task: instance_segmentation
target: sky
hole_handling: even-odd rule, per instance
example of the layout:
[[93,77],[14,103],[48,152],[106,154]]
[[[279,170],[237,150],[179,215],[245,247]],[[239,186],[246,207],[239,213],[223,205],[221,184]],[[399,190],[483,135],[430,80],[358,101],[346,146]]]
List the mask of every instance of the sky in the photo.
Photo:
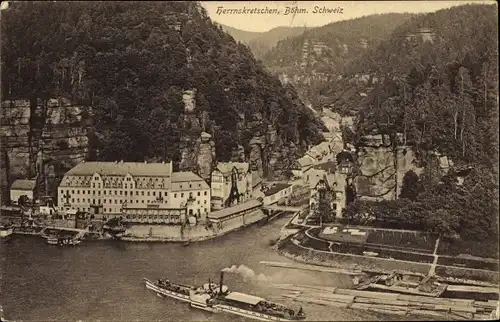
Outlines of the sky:
[[[279,26],[318,27],[333,22],[375,14],[394,12],[395,13],[420,13],[431,12],[450,7],[470,3],[497,3],[493,1],[482,1],[476,0],[472,1],[459,0],[455,1],[237,1],[200,1],[213,21],[238,29],[257,32],[264,32]],[[297,13],[293,14],[292,9],[299,9]],[[259,9],[263,11],[257,13]],[[267,9],[268,13],[263,12]],[[287,15],[287,6],[289,10]],[[330,12],[321,12],[326,10]]]

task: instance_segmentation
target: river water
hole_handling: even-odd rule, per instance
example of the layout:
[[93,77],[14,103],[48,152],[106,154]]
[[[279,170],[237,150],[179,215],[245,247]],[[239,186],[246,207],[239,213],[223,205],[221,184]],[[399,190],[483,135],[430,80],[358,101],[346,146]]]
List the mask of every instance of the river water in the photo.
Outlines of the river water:
[[[218,283],[220,269],[234,265],[243,265],[254,270],[261,277],[249,279],[237,274],[226,273],[224,283],[232,290],[267,297],[278,291],[268,288],[266,282],[311,284],[346,287],[350,282],[345,276],[270,268],[259,265],[259,261],[290,261],[275,253],[270,246],[270,240],[279,236],[280,229],[287,219],[283,218],[263,226],[253,226],[210,241],[195,243],[185,247],[179,244],[146,244],[109,241],[97,241],[87,242],[75,248],[61,248],[44,244],[43,238],[31,236],[15,236],[6,244],[2,245],[1,264],[1,302],[7,319],[45,321],[49,320],[76,321],[112,320],[117,321],[145,320],[182,321],[249,321],[247,319],[232,315],[210,313],[190,308],[187,304],[168,298],[161,298],[145,288],[142,277],[154,279],[164,277],[182,283],[199,285],[208,281],[209,276]],[[369,321],[395,319],[391,317],[347,309],[302,305],[310,320],[365,320]]]

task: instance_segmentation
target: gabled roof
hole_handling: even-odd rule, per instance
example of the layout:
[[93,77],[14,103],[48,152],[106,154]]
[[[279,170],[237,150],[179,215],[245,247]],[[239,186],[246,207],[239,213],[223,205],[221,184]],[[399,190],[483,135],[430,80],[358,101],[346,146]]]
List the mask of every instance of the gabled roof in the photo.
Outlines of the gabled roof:
[[188,172],[176,172],[172,173],[171,184],[171,191],[186,191],[195,190],[210,189],[210,188],[204,179],[192,172],[186,171]]
[[170,177],[172,170],[172,166],[171,162],[165,163],[154,163],[132,162],[82,162],[65,173],[66,176],[70,175],[75,176],[90,176],[96,173],[105,176],[124,176],[127,174],[134,176],[159,176]]
[[31,191],[35,189],[36,185],[36,181],[34,180],[27,180],[19,179],[15,181],[14,182],[11,186],[11,190],[22,190]]
[[320,181],[324,180],[328,188],[333,189],[335,185],[335,175],[333,174],[329,174],[323,173],[322,175],[320,174],[314,176],[309,180],[311,189],[312,188],[315,188],[318,184]]
[[330,150],[330,146],[328,142],[323,142],[313,147],[305,153],[315,159],[328,155],[331,151]]

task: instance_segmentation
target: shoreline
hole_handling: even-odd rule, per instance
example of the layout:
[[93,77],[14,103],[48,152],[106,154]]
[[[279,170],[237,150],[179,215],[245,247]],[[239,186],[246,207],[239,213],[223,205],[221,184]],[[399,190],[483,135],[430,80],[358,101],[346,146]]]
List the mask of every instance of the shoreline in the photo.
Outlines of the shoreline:
[[[205,241],[221,237],[230,233],[241,230],[253,225],[260,224],[265,224],[275,219],[269,220],[268,216],[229,230],[216,233],[213,233],[202,236],[192,237],[151,237],[147,236],[143,237],[131,236],[126,236],[115,238],[114,237],[97,232],[88,231],[84,234],[99,234],[98,238],[84,238],[83,241],[88,242],[108,240],[114,240],[129,243],[193,243]],[[37,226],[42,229],[38,232],[32,232],[14,231],[11,235],[24,236],[34,236],[43,237],[43,232],[47,229],[52,229],[64,231],[65,230],[71,230],[65,227]]]
[[[393,260],[376,258],[364,256],[356,256],[356,257],[341,253],[335,254],[325,254],[317,250],[303,248],[293,243],[289,237],[278,241],[274,247],[275,251],[280,255],[297,262],[313,265],[346,269],[356,269],[381,274],[389,274],[396,270],[400,272],[426,276],[431,265],[426,263]],[[482,286],[491,286],[498,287],[499,278],[498,273],[451,266],[447,267],[443,266],[450,275],[443,275],[435,274],[439,281],[449,283],[461,283]]]

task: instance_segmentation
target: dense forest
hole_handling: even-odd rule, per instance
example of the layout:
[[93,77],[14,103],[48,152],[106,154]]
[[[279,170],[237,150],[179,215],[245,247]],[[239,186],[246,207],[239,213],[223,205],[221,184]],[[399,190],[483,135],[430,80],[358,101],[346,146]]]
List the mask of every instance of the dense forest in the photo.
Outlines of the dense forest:
[[[233,148],[240,144],[246,148],[253,136],[262,135],[268,125],[273,125],[282,141],[304,146],[321,140],[321,125],[303,105],[291,87],[285,88],[256,61],[249,49],[211,22],[204,8],[196,2],[13,2],[8,10],[2,11],[1,31],[2,39],[2,99],[28,99],[36,104],[37,100],[44,102],[53,97],[65,97],[91,108],[92,118],[90,159],[138,161],[154,158],[164,158],[179,161],[179,145],[182,137],[203,131],[214,135],[218,160],[228,160]],[[194,125],[182,126],[184,110],[182,92],[196,88],[196,109],[192,112],[200,121]],[[238,125],[249,123],[258,113],[263,121],[256,129]]]
[[[466,238],[488,239],[498,244],[498,28],[497,6],[487,5],[465,5],[416,17],[396,29],[392,37],[351,64],[346,79],[332,83],[330,94],[334,99],[335,108],[341,111],[356,110],[359,115],[356,137],[374,133],[386,133],[391,139],[388,146],[411,146],[425,170],[420,177],[410,172],[405,176],[400,200],[370,205],[355,203],[348,209],[347,216],[357,222],[367,219],[359,213],[370,214],[371,218],[398,226],[416,227],[441,233],[448,236],[459,235]],[[436,175],[437,164],[433,156],[435,152],[449,157],[455,162],[448,176],[441,178]],[[370,73],[379,80],[361,85],[353,80],[356,73]],[[430,38],[406,37],[420,28],[430,28]],[[360,103],[358,91],[365,91],[369,94]],[[457,182],[458,177],[465,177],[463,184]],[[363,142],[354,138],[355,144]]]

